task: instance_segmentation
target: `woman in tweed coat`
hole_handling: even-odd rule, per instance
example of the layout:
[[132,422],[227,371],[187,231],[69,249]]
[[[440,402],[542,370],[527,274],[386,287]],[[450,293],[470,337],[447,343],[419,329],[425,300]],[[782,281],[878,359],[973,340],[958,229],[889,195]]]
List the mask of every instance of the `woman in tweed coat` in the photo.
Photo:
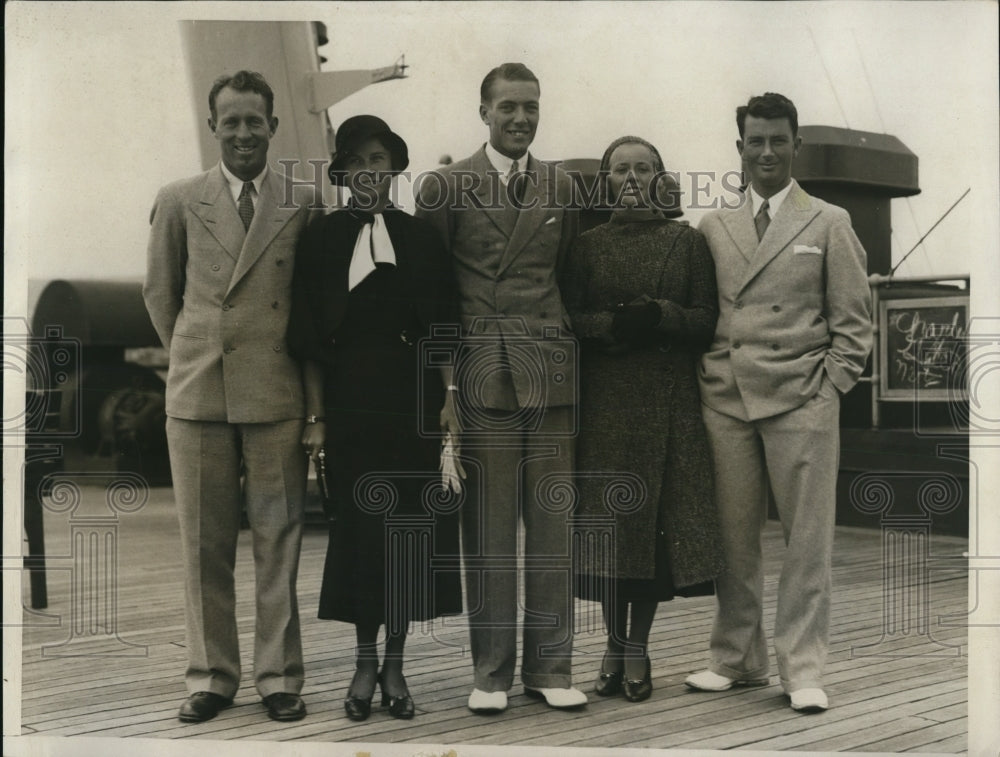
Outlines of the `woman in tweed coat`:
[[601,602],[608,634],[607,648],[594,690],[604,697],[623,690],[629,701],[642,701],[653,691],[647,641],[658,602],[681,596],[710,594],[722,562],[708,445],[702,422],[696,372],[698,356],[711,343],[718,312],[713,260],[701,234],[692,227],[664,218],[655,189],[664,167],[657,149],[638,137],[622,137],[611,144],[602,158],[601,176],[613,205],[611,221],[578,237],[567,265],[563,296],[581,346],[580,434],[578,440],[578,478],[577,533],[586,533],[578,559],[577,597]]

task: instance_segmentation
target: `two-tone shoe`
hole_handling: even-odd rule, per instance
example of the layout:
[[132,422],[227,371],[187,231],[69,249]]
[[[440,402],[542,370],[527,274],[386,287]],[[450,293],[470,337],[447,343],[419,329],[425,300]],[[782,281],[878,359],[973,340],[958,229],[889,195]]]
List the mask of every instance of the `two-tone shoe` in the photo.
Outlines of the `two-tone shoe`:
[[766,686],[769,682],[768,678],[731,678],[714,672],[710,670],[705,670],[698,673],[690,675],[685,679],[685,684],[689,687],[700,691],[717,692],[727,691],[735,686]]

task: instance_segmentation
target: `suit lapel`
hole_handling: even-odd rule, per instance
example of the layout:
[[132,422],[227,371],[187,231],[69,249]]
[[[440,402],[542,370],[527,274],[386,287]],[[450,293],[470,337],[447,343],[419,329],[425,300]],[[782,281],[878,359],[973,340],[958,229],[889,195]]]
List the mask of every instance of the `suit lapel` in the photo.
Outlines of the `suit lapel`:
[[205,227],[231,258],[239,260],[245,237],[245,233],[226,181],[220,168],[217,166],[207,172],[202,192],[199,198],[191,204],[191,210],[202,222]]
[[[260,195],[254,212],[254,216],[245,238],[229,287],[230,292],[253,266],[267,247],[284,226],[288,223],[298,210],[297,206],[281,207],[283,186],[281,176],[271,168],[267,173],[261,187]],[[237,223],[241,223],[237,214]]]
[[745,194],[742,206],[721,216],[722,221],[741,255],[748,261],[752,260],[759,245],[752,214],[752,204],[749,194]]
[[[485,146],[472,156],[471,163],[471,169],[479,178],[472,190],[481,205],[482,210],[493,225],[506,237],[510,237],[511,229],[503,227],[503,210],[498,210],[498,206],[504,206],[498,194],[504,190],[499,181],[499,175],[493,167],[486,155]],[[461,176],[458,181],[462,181]]]
[[[809,195],[793,180],[793,185],[788,195],[783,202],[751,259],[740,289],[745,288],[755,276],[789,244],[820,212],[813,204]],[[751,215],[752,210],[747,209],[746,215],[755,240],[756,234]],[[746,203],[748,209],[751,205],[749,199]]]
[[528,182],[524,193],[523,204],[527,207],[517,213],[517,220],[498,268],[498,273],[504,272],[523,249],[546,217],[553,204],[550,195],[553,189],[550,179],[550,171],[532,156],[529,165],[529,172],[533,174],[536,180]]

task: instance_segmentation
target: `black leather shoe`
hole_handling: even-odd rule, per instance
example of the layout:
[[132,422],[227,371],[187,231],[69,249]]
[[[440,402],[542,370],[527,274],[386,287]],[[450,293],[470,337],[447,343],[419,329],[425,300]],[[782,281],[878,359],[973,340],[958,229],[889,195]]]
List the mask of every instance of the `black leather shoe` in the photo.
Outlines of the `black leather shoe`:
[[621,690],[623,678],[623,670],[608,672],[603,672],[604,664],[607,659],[607,653],[605,653],[602,663],[601,671],[594,685],[595,692],[600,696],[605,697],[615,695]]
[[597,695],[604,697],[612,696],[616,694],[621,690],[623,681],[623,671],[615,671],[610,673],[600,672],[598,677],[594,685],[594,690]]
[[262,700],[267,709],[267,713],[270,718],[277,721],[296,721],[305,717],[306,711],[303,699],[297,694],[280,692],[266,696]]
[[402,719],[410,719],[414,717],[415,709],[413,701],[407,688],[406,693],[400,697],[392,696],[386,692],[381,672],[378,677],[378,682],[382,692],[381,706],[388,707],[390,715],[395,718]]
[[345,700],[344,705],[347,716],[351,721],[364,721],[371,715],[371,698],[365,699],[349,696]]
[[183,722],[203,722],[214,718],[220,710],[230,706],[233,700],[211,692],[198,692],[189,696],[180,709],[178,715],[179,720]]
[[643,678],[639,680],[624,679],[624,695],[627,700],[631,702],[639,702],[649,698],[652,692],[653,688],[651,680],[651,664],[648,655],[645,659],[646,668],[646,672]]

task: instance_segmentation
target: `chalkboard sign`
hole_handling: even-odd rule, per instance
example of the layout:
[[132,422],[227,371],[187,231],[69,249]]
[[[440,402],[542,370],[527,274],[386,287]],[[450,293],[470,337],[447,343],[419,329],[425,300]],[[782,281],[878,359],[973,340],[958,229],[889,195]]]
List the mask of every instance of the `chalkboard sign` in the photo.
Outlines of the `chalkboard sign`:
[[879,318],[880,382],[880,399],[903,401],[959,401],[967,398],[966,376],[968,312],[968,293],[959,296],[931,297],[880,301]]

